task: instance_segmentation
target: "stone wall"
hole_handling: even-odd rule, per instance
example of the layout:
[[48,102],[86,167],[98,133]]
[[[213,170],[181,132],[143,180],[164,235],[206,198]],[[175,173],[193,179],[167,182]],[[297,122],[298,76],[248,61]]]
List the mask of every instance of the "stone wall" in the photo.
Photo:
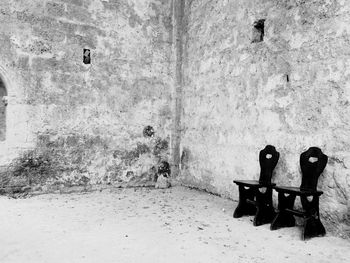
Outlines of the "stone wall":
[[[7,99],[6,140],[0,144],[0,163],[2,167],[2,184],[11,184],[11,180],[3,175],[10,170],[19,176],[24,182],[54,184],[58,185],[95,184],[141,185],[154,182],[157,166],[162,161],[168,161],[171,124],[171,92],[172,88],[171,47],[172,30],[171,15],[171,1],[145,0],[1,0],[0,5],[0,76],[6,87],[8,95]],[[91,65],[83,63],[83,48],[91,49]],[[143,130],[146,125],[152,126],[155,132],[154,137],[144,137]]]
[[[350,151],[350,27],[350,2],[342,0],[329,1],[325,0],[292,1],[288,0],[243,0],[225,1],[193,0],[187,1],[185,17],[187,21],[184,63],[184,73],[182,130],[181,181],[186,184],[236,199],[238,195],[237,187],[232,183],[232,179],[257,179],[259,174],[258,153],[266,144],[273,144],[281,154],[274,178],[277,184],[296,186],[300,184],[299,154],[311,146],[319,146],[329,157],[329,162],[319,181],[318,188],[324,191],[321,200],[321,210],[322,216],[328,224],[327,229],[349,237],[350,231]],[[252,41],[254,36],[254,22],[265,18],[264,40],[260,42]]]
[[[258,151],[267,144],[273,144],[281,154],[274,178],[277,184],[300,185],[299,154],[311,146],[319,146],[329,157],[328,166],[319,181],[319,188],[324,191],[321,202],[321,212],[328,229],[346,236],[350,235],[349,189],[350,145],[350,88],[350,44],[350,4],[343,0],[278,0],[234,0],[230,1],[188,0],[30,0],[2,0],[0,5],[0,78],[5,87],[0,94],[4,98],[1,110],[0,133],[0,185],[45,185],[53,188],[62,186],[107,184],[129,186],[153,184],[157,176],[157,167],[163,161],[169,161],[174,169],[178,182],[235,199],[239,196],[231,180],[258,178]],[[265,20],[263,42],[254,26],[255,22]],[[91,50],[91,64],[83,64],[83,49]],[[143,129],[148,125],[152,126],[155,133],[149,138]]]

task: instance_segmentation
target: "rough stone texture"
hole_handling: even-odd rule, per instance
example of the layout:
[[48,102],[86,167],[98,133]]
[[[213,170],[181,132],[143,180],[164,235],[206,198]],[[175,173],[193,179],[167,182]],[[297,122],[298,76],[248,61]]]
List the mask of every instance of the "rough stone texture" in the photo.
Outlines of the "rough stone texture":
[[[154,182],[157,164],[163,160],[168,161],[172,113],[170,104],[172,87],[171,64],[171,39],[172,35],[171,14],[171,2],[154,0],[139,1],[135,0],[53,0],[1,0],[0,5],[0,74],[8,93],[6,140],[0,144],[0,161],[3,172],[10,165],[11,171],[23,171],[22,175],[36,182],[40,174],[53,181],[70,185],[84,183],[96,184],[103,183],[136,185]],[[91,49],[92,64],[83,65],[83,48]],[[143,127],[150,125],[155,129],[155,136],[151,138],[144,138]]]
[[[0,5],[0,78],[6,89],[1,91],[0,97],[5,95],[6,110],[0,107],[0,185],[46,184],[53,187],[83,185],[142,185],[153,184],[157,177],[157,166],[163,161],[169,161],[180,183],[200,188],[235,199],[239,195],[231,180],[257,178],[259,173],[258,152],[267,144],[274,144],[281,154],[274,181],[279,184],[300,185],[299,154],[311,146],[319,146],[329,157],[329,163],[319,182],[319,188],[325,192],[321,200],[321,212],[330,229],[345,236],[350,236],[350,183],[349,179],[350,155],[350,102],[350,44],[350,2],[343,0],[262,0],[236,0],[230,1],[186,0],[1,0]],[[254,22],[265,19],[264,42],[251,43],[255,35]],[[83,48],[91,49],[92,65],[83,64]],[[144,127],[151,125],[156,134],[152,137],[143,136]]]
[[[183,91],[183,96],[181,177],[179,180],[186,184],[236,199],[238,198],[238,190],[232,182],[233,179],[248,179],[259,178],[258,152],[267,144],[273,144],[281,154],[274,179],[277,184],[300,186],[299,155],[311,146],[319,146],[329,157],[329,162],[319,181],[318,188],[324,191],[320,207],[323,219],[328,223],[326,228],[346,236],[350,236],[350,169],[350,86],[350,32],[349,28],[350,14],[350,2],[342,0],[329,1],[325,0],[289,1],[258,0],[212,1],[206,0],[187,1],[185,16],[187,20],[184,66],[185,81]],[[253,26],[254,22],[266,18],[264,42],[252,43]]]

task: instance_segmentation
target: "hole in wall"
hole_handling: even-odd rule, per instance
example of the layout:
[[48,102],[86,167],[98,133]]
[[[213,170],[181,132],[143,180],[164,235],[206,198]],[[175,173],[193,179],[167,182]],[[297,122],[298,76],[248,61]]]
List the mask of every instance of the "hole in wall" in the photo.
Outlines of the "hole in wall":
[[83,49],[83,63],[86,64],[91,64],[91,53],[90,49]]
[[127,171],[126,176],[128,178],[129,178],[134,176],[134,172],[132,171]]
[[143,131],[143,136],[146,137],[153,137],[155,133],[154,129],[153,127],[148,125],[148,126],[145,127]]
[[0,76],[0,141],[4,141],[6,138],[6,115],[7,97],[7,90],[5,85],[3,81]]
[[289,80],[289,75],[287,73],[286,78],[287,83],[289,83],[290,79]]
[[264,39],[264,29],[265,19],[261,19],[256,21],[255,21],[253,25],[252,39],[252,43],[262,42]]

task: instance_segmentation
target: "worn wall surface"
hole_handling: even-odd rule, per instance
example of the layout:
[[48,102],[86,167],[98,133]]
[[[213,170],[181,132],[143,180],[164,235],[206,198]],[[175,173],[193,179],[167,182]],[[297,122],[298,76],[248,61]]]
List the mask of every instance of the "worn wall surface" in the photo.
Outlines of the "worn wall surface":
[[[232,183],[233,179],[257,179],[259,174],[258,153],[266,144],[273,144],[281,154],[274,179],[275,183],[294,186],[300,185],[299,154],[311,146],[319,146],[330,158],[324,173],[320,177],[318,186],[323,192],[320,208],[323,217],[328,224],[327,228],[345,235],[350,234],[350,106],[349,102],[350,98],[350,2],[343,0],[308,0],[304,1],[278,0],[242,0],[222,1],[195,0],[187,2],[185,19],[187,20],[184,65],[185,80],[183,94],[181,181],[186,184],[237,199],[238,195],[237,187]],[[252,43],[253,23],[260,19],[265,19],[265,37],[263,42]]]
[[[8,93],[6,110],[7,118],[6,140],[0,144],[0,160],[3,172],[9,166],[18,176],[25,174],[23,180],[31,180],[32,184],[42,182],[69,185],[82,184],[102,184],[107,183],[136,185],[151,182],[155,179],[157,166],[162,161],[168,161],[171,118],[171,91],[172,87],[171,66],[171,39],[172,33],[171,16],[172,12],[171,1],[146,0],[1,0],[0,5],[0,74]],[[91,65],[83,64],[83,48],[91,49]],[[143,130],[146,125],[151,125],[155,132],[154,137],[144,137]],[[4,183],[9,184],[8,179],[2,178]]]
[[[349,105],[350,93],[350,2],[343,0],[278,0],[234,0],[230,1],[190,0],[2,0],[0,4],[0,77],[5,86],[1,91],[0,185],[43,184],[53,187],[102,184],[123,185],[146,185],[153,182],[157,176],[157,166],[163,161],[169,161],[177,171],[180,167],[178,182],[237,199],[237,188],[231,180],[258,178],[258,151],[267,144],[273,144],[281,154],[274,179],[277,184],[300,185],[299,154],[311,146],[319,146],[329,157],[329,163],[319,182],[319,188],[324,191],[321,201],[321,212],[329,229],[350,236],[349,219],[350,115]],[[254,22],[265,18],[265,37],[263,42],[252,43]],[[91,49],[92,64],[83,64],[83,48]],[[148,124],[156,131],[153,137],[144,136],[143,130]],[[174,148],[171,161],[169,148]]]

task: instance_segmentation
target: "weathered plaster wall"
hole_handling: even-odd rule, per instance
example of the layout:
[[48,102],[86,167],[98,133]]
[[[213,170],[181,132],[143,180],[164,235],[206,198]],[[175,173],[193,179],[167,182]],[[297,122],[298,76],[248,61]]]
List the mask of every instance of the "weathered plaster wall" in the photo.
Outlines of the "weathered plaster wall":
[[[136,185],[153,182],[157,165],[163,160],[168,161],[171,118],[171,92],[172,88],[171,47],[172,28],[171,17],[171,1],[148,0],[1,0],[0,5],[0,75],[6,86],[8,95],[6,140],[1,142],[0,159],[3,171],[11,163],[11,169],[36,183],[50,177],[52,183],[68,185],[81,184],[98,184],[103,183]],[[83,48],[91,49],[92,64],[88,65],[83,64]],[[146,125],[151,125],[155,131],[155,136],[150,138],[143,137],[143,130]]]
[[[259,178],[258,152],[267,144],[273,144],[281,154],[274,181],[279,184],[298,186],[300,183],[299,154],[311,146],[318,146],[330,157],[325,171],[319,180],[319,189],[324,191],[321,201],[321,212],[323,217],[329,224],[327,228],[346,235],[350,235],[350,102],[350,2],[343,0],[296,0],[240,0],[224,1],[194,0],[187,1],[186,12],[187,26],[184,65],[185,79],[183,94],[181,181],[185,184],[194,186],[237,199],[239,190],[231,181],[236,178],[245,179]],[[253,24],[258,19],[265,19],[265,40],[259,43],[251,43]]]
[[[350,53],[349,36],[350,4],[343,0],[330,1],[252,0],[213,1],[205,0],[142,0],[2,0],[0,5],[0,77],[6,88],[6,126],[6,135],[0,143],[0,184],[43,183],[59,186],[103,184],[126,185],[142,185],[154,182],[157,166],[163,161],[170,161],[169,152],[172,147],[172,162],[176,175],[179,161],[182,174],[177,179],[182,183],[237,199],[237,188],[231,183],[234,178],[257,178],[259,169],[257,156],[259,150],[267,144],[274,144],[281,154],[274,181],[279,184],[296,185],[300,184],[299,154],[310,146],[320,146],[330,158],[328,166],[319,181],[319,188],[325,192],[322,198],[321,213],[328,223],[329,228],[349,236],[349,172],[350,162],[349,143]],[[265,18],[265,40],[259,43],[251,43],[253,22]],[[83,47],[92,50],[92,65],[82,63]],[[143,128],[147,125],[154,126],[155,137],[143,137]],[[172,23],[174,13],[174,29]]]

